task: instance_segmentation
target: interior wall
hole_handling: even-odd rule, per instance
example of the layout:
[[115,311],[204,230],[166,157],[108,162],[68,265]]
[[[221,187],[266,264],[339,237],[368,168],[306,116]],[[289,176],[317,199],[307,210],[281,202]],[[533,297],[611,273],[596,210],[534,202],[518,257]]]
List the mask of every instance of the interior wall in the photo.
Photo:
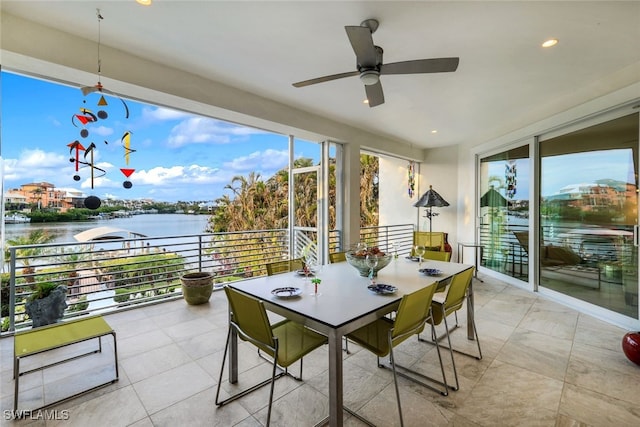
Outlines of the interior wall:
[[[425,159],[420,168],[420,184],[419,197],[428,190],[430,185],[442,198],[448,202],[450,206],[439,208],[433,208],[433,212],[439,214],[431,220],[432,231],[444,232],[448,233],[448,240],[454,250],[458,241],[457,230],[457,218],[461,207],[457,196],[458,190],[456,170],[458,166],[458,146],[430,149],[425,151]],[[424,216],[425,208],[420,208],[419,219],[419,230],[424,231],[429,231],[429,220]]]
[[[416,225],[416,214],[417,210],[413,205],[419,196],[416,191],[413,197],[410,197],[408,191],[408,161],[401,159],[382,156],[379,159],[379,224],[384,225],[411,224]],[[416,175],[416,184],[419,178]]]

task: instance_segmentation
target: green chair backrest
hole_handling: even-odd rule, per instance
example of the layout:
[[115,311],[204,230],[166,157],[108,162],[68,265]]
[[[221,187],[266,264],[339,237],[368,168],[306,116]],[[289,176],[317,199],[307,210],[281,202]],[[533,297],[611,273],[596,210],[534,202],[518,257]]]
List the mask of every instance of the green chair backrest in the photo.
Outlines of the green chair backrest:
[[[425,246],[426,250],[443,251],[445,246],[444,242],[445,242],[444,232],[429,232],[413,231],[413,246],[418,245]],[[413,248],[411,253],[413,257]]]
[[334,253],[330,253],[329,256],[330,263],[346,262],[346,257],[345,252],[336,252]]
[[[251,342],[272,356],[275,345],[273,337],[273,332],[266,311],[262,302],[225,285],[224,288],[231,308],[232,320],[246,337],[250,338]],[[245,340],[246,338],[241,336]]]
[[426,250],[423,256],[424,259],[428,259],[432,260],[449,262],[451,257],[451,252],[436,251]]
[[444,306],[446,314],[458,310],[462,305],[469,286],[473,277],[474,268],[472,267],[457,274],[452,278],[445,300]]
[[394,346],[400,343],[412,335],[422,330],[424,324],[430,313],[431,302],[437,286],[435,284],[420,289],[409,294],[404,295],[401,301],[395,318],[392,336]]
[[295,260],[289,260],[279,261],[267,264],[266,263],[267,275],[271,276],[272,275],[284,273],[303,268],[302,260],[297,259]]

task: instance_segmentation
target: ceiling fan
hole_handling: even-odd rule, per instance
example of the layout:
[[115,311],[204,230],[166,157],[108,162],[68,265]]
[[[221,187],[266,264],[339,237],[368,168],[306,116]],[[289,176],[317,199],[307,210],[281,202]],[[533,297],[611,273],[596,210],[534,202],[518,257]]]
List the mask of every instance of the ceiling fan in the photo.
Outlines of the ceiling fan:
[[383,49],[373,44],[372,34],[377,30],[379,23],[374,19],[367,19],[358,26],[344,26],[352,47],[356,55],[357,71],[335,74],[294,83],[294,87],[303,87],[315,84],[358,75],[364,84],[369,106],[374,107],[384,103],[384,96],[380,79],[380,75],[393,74],[409,74],[451,72],[456,71],[459,63],[458,57],[428,59],[405,61],[387,64],[382,63]]

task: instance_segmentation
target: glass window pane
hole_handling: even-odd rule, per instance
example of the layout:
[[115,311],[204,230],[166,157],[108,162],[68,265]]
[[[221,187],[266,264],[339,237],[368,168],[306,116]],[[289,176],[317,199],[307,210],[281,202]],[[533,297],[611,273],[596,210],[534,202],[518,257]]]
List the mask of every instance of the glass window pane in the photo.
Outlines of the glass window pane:
[[527,248],[518,239],[519,235],[528,233],[529,188],[529,148],[527,144],[516,148],[483,158],[480,163],[480,230],[479,241],[484,247],[482,264],[486,267],[520,279],[524,281],[528,281],[528,259]]
[[544,141],[540,143],[541,164],[540,183],[541,193],[540,216],[540,285],[622,314],[638,318],[638,287],[637,248],[634,244],[634,227],[637,223],[637,202],[638,114],[633,114]]

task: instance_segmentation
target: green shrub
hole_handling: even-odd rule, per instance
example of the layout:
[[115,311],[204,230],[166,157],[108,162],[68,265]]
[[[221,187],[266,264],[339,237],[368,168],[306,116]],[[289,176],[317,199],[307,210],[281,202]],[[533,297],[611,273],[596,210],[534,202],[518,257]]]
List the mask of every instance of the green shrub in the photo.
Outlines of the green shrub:
[[38,299],[44,298],[50,295],[52,291],[56,289],[59,285],[58,283],[48,282],[40,282],[35,284],[35,288],[31,295],[29,296],[28,300],[31,301]]
[[89,305],[89,302],[85,300],[87,299],[86,295],[84,295],[79,298],[78,302],[75,303],[69,307],[68,311],[73,312],[79,311],[83,311],[87,309]]
[[116,295],[114,297],[114,301],[118,303],[122,303],[128,301],[130,298],[130,294],[131,290],[126,288],[121,288],[114,290],[116,291]]

